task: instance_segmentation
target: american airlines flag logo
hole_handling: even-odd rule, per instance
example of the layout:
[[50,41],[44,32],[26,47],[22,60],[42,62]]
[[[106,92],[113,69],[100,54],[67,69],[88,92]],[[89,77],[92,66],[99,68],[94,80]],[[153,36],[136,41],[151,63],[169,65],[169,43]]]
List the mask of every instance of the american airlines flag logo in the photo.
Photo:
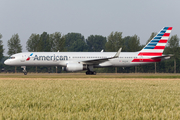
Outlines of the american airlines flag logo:
[[34,54],[32,52],[30,55],[26,60],[27,61],[29,61],[31,56]]

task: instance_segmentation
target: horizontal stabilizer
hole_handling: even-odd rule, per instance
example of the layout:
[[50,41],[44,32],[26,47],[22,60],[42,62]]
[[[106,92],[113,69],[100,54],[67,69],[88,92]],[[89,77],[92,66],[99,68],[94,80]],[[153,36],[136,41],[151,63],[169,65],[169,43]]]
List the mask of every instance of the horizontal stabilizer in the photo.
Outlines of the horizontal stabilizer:
[[169,55],[165,55],[156,57],[152,57],[151,59],[159,59],[167,57],[170,57],[174,55],[170,54]]

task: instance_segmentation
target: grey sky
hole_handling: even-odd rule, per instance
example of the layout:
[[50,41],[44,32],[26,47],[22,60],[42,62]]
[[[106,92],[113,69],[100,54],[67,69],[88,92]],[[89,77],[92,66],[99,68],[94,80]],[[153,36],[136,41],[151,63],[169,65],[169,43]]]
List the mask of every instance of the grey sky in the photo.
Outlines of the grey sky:
[[167,26],[173,26],[172,35],[180,33],[179,27],[180,29],[180,25],[179,23],[180,19],[179,15],[180,7],[179,8],[180,2],[179,0],[0,0],[0,33],[4,36],[2,38],[5,50],[5,55],[7,55],[7,42],[12,36],[14,34],[18,33],[20,37],[21,43],[23,46],[23,51],[27,51],[26,48],[26,42],[32,33],[42,34],[44,31],[50,34],[56,32],[60,32],[65,35],[70,32],[77,32],[82,34],[86,38],[91,35],[102,35],[107,37],[112,31],[116,31],[123,32],[123,36],[131,36],[137,34],[140,38],[140,43],[144,45],[152,32],[158,32],[162,27]]

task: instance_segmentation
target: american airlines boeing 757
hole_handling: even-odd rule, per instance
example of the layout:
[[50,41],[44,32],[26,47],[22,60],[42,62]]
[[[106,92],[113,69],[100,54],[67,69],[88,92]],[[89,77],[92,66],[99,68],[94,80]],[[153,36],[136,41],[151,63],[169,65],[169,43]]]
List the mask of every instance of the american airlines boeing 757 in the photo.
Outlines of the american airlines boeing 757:
[[89,75],[94,75],[97,73],[92,69],[94,68],[111,67],[125,67],[142,65],[157,62],[171,58],[170,57],[170,55],[163,55],[164,50],[172,29],[172,27],[165,27],[160,30],[160,31],[141,51],[135,52],[121,52],[121,47],[117,52],[28,52],[18,53],[11,56],[4,63],[4,64],[14,66],[22,66],[24,75],[27,75],[26,66],[61,66],[67,71],[78,71],[87,70],[86,74]]

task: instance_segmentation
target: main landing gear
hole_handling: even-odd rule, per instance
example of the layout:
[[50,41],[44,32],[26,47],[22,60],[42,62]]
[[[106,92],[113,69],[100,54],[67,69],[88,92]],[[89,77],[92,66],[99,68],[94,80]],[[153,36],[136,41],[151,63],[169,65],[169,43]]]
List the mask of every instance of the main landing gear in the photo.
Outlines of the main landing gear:
[[86,75],[96,75],[96,71],[93,71],[93,66],[92,65],[88,65],[87,67],[88,71],[87,70]]
[[22,69],[23,67],[23,71],[24,75],[27,75],[26,66],[21,66]]
[[96,71],[88,71],[87,70],[86,75],[96,75]]

